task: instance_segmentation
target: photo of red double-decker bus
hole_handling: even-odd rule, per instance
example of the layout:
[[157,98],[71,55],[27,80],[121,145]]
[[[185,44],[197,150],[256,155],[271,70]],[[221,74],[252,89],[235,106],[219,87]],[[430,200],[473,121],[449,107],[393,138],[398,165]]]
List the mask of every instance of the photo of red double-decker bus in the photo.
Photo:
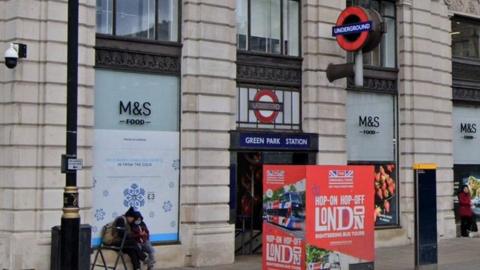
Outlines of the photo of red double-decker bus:
[[304,226],[305,216],[305,212],[304,201],[302,197],[301,193],[291,191],[289,192],[283,193],[279,199],[271,201],[266,201],[264,204],[264,217],[267,221],[271,223],[285,228],[291,230],[302,230]]

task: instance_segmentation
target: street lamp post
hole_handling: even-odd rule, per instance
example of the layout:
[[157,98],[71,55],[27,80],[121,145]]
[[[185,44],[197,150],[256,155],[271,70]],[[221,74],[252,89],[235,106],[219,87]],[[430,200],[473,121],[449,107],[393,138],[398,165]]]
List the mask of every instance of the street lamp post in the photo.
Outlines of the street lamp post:
[[76,170],[79,169],[77,155],[77,116],[78,94],[78,23],[79,5],[78,0],[68,0],[68,37],[67,60],[67,104],[66,139],[66,155],[62,155],[62,172],[66,174],[66,184],[63,196],[63,213],[61,221],[61,270],[79,270],[79,240],[80,220],[77,181],[77,175]]

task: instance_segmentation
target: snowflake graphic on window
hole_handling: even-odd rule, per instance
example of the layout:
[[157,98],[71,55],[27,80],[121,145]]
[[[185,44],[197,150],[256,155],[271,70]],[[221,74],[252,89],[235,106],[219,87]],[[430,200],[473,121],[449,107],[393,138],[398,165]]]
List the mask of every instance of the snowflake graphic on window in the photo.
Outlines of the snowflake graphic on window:
[[172,164],[172,168],[175,170],[179,170],[180,168],[180,161],[181,160],[177,159],[175,160],[174,160]]
[[103,196],[106,197],[108,197],[109,193],[109,191],[108,190],[104,190],[103,192]]
[[93,178],[93,183],[92,184],[93,188],[95,188],[97,184],[97,179],[95,178]]
[[165,201],[163,205],[163,207],[162,207],[165,212],[170,212],[172,210],[173,206],[171,202],[169,201]]
[[169,186],[170,188],[174,188],[175,186],[175,184],[172,180],[170,183],[169,181]]
[[154,211],[150,211],[149,213],[149,217],[152,218],[154,218],[155,214],[155,212]]
[[175,221],[171,221],[170,224],[171,227],[175,227],[176,226],[176,222]]
[[104,208],[99,208],[101,209],[96,209],[94,216],[98,222],[99,221],[104,220],[106,213],[103,209]]
[[123,203],[125,207],[133,207],[137,209],[145,205],[145,190],[137,185],[138,184],[132,184],[130,187],[125,189],[124,192],[124,201]]
[[99,230],[98,229],[97,226],[93,226],[92,228],[92,232],[95,233]]

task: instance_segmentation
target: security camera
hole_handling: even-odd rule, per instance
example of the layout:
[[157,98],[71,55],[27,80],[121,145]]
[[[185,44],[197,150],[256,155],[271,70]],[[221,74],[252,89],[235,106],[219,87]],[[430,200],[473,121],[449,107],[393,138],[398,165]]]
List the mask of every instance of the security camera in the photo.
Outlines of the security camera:
[[5,65],[10,69],[14,69],[17,65],[19,57],[20,58],[26,58],[27,51],[27,47],[25,44],[15,43],[11,43],[9,48],[6,50],[4,55],[5,59]]

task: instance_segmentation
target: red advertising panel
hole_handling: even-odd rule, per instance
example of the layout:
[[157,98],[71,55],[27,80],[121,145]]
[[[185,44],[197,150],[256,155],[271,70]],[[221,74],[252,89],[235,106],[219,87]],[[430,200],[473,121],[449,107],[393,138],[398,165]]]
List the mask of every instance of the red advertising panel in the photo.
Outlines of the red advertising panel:
[[305,217],[306,166],[264,166],[263,199],[263,255],[263,270],[279,270],[283,269],[300,270],[305,269],[305,250],[304,239]]
[[374,166],[268,166],[264,167],[263,198],[263,270],[280,270],[284,269],[303,270],[349,270],[353,265],[371,264],[374,260],[374,224],[377,217],[374,213],[374,190],[371,185],[375,175]]
[[310,166],[307,170],[306,195],[306,266],[308,270],[350,269],[351,265],[368,263],[374,261],[374,195],[372,187],[372,180],[374,176],[374,166]]

